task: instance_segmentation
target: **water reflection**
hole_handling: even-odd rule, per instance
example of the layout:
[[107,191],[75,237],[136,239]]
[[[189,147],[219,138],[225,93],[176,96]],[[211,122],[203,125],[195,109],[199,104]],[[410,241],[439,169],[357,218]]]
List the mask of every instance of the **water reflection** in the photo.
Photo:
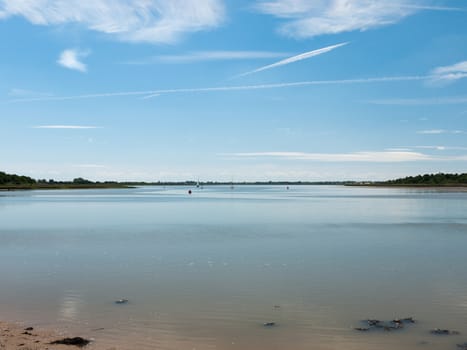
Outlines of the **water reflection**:
[[69,290],[71,291],[66,291],[60,303],[59,310],[58,320],[60,321],[73,322],[78,320],[79,316],[80,310],[83,304],[83,300],[82,300],[80,295],[77,291]]

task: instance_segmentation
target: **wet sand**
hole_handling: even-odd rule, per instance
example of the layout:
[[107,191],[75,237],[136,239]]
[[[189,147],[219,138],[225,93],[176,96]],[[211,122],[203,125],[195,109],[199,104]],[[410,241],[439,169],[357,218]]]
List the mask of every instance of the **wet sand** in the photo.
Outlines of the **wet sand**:
[[[27,324],[11,323],[0,321],[0,350],[62,350],[79,349],[80,347],[72,345],[56,345],[50,344],[53,342],[64,338],[78,336],[73,334],[68,334],[45,328],[32,326]],[[116,350],[116,348],[106,348],[93,341],[85,349],[102,350]]]

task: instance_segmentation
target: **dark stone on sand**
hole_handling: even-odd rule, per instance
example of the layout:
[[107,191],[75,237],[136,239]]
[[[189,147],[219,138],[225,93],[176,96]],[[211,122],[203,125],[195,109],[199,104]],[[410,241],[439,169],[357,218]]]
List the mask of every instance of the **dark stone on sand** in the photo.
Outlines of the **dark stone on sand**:
[[130,301],[127,299],[119,299],[115,301],[115,304],[126,304]]
[[266,327],[271,327],[276,325],[276,323],[274,322],[267,322],[262,325]]
[[404,328],[404,323],[402,321],[398,320],[394,320],[390,323],[392,323],[389,327],[392,329],[399,329]]
[[370,327],[378,326],[381,322],[380,320],[372,319],[368,319],[367,322]]
[[25,335],[33,335],[29,332],[26,331],[21,334]]
[[389,331],[400,330],[404,328],[406,323],[407,324],[415,323],[415,320],[411,317],[399,319],[396,319],[389,321],[383,321],[376,319],[368,319],[361,322],[366,323],[368,327],[358,327],[353,329],[359,331],[367,331],[377,329],[381,329],[385,331]]
[[438,328],[430,330],[430,333],[436,335],[457,335],[460,333],[457,331],[453,331],[446,329],[441,329]]
[[391,322],[395,324],[400,324],[415,323],[415,319],[414,321],[413,317],[407,317],[409,318],[395,319],[391,321]]
[[28,327],[23,330],[27,331],[32,331],[33,329],[33,327]]
[[54,345],[59,345],[57,344],[66,345],[72,345],[80,347],[83,347],[89,344],[90,342],[89,340],[79,337],[76,337],[72,338],[66,338],[59,340],[54,341],[49,344]]

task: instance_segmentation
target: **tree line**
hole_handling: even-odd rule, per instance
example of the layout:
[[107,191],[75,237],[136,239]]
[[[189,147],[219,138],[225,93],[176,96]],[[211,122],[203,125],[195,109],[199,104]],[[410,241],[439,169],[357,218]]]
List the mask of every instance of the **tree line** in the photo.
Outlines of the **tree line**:
[[45,179],[41,179],[37,180],[27,176],[18,175],[14,174],[10,174],[0,171],[0,185],[7,186],[22,186],[45,185],[73,184],[76,185],[85,185],[96,184],[96,183],[86,179],[80,177],[76,178],[71,181],[56,181],[52,179],[47,180]]
[[8,174],[4,172],[0,172],[0,185],[32,185],[36,183],[36,180],[30,177],[26,176],[22,176],[14,174]]
[[384,182],[384,184],[399,185],[426,185],[430,186],[437,185],[441,186],[452,185],[467,185],[467,173],[456,174],[442,173],[435,174],[428,174],[413,176],[391,180]]

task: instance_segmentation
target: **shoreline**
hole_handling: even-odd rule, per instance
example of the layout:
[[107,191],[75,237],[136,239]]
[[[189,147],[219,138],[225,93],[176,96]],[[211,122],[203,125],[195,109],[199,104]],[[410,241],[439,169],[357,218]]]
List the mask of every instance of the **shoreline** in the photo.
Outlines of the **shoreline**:
[[102,186],[96,185],[58,185],[56,186],[0,186],[0,191],[6,192],[13,191],[23,191],[46,190],[69,190],[92,189],[121,189],[132,188],[135,186],[121,185],[117,185],[113,186],[111,185],[100,185]]
[[[285,184],[281,183],[234,183],[233,186],[250,186],[254,185],[259,186],[321,186],[325,185],[330,186],[356,187],[371,188],[400,189],[429,190],[451,192],[467,192],[467,185],[460,184],[452,185],[426,185],[404,184],[362,184],[340,183],[320,184],[322,183],[289,183]],[[148,184],[142,183],[140,184],[117,184],[111,185],[107,184],[83,185],[68,185],[34,186],[0,186],[0,192],[26,191],[49,190],[75,190],[108,189],[129,189],[141,186],[164,187],[190,186],[191,184],[182,183],[178,184],[173,183],[169,184]],[[201,186],[226,186],[231,184],[216,183],[211,184],[204,184]]]

